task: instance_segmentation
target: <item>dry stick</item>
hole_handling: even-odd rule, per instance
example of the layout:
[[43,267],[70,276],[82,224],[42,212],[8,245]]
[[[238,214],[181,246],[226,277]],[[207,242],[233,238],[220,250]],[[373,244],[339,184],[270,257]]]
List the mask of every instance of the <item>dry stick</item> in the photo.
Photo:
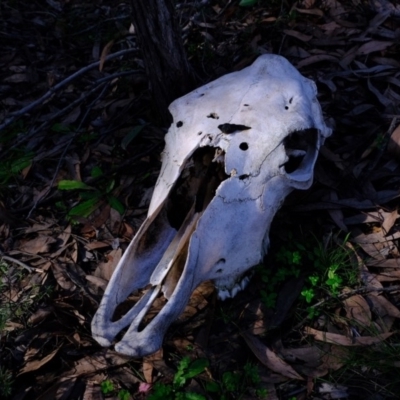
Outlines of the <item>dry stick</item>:
[[33,272],[34,269],[21,261],[16,259],[9,256],[4,255],[4,253],[2,252],[0,252],[0,259],[3,260],[11,262],[21,266],[25,269],[29,271],[29,272]]
[[[9,118],[6,118],[4,122],[0,125],[0,130],[4,129],[12,123],[19,117],[25,114],[42,103],[49,98],[54,94],[60,89],[81,75],[82,75],[88,71],[99,66],[101,61],[97,61],[79,70],[54,86],[49,90],[41,97],[30,104],[28,106],[24,107],[18,111],[11,113]],[[127,54],[138,51],[134,48],[126,49],[109,55],[104,59],[107,61],[118,57]]]
[[[361,287],[357,289],[343,293],[335,297],[331,296],[325,299],[318,302],[310,307],[311,308],[315,309],[319,307],[332,300],[339,300],[341,301],[358,294],[365,294],[373,292],[392,292],[400,290],[400,285],[396,285],[392,286],[383,288],[379,288],[371,286]],[[292,331],[300,328],[306,321],[310,319],[308,316],[301,321],[292,328]]]

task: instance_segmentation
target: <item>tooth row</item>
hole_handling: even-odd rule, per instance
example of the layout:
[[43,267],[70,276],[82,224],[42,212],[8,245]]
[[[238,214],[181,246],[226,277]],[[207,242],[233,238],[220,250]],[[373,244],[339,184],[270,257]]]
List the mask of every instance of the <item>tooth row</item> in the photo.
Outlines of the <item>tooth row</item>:
[[236,283],[232,288],[228,289],[225,288],[223,289],[218,288],[218,298],[223,301],[229,298],[233,298],[234,297],[241,291],[245,289],[248,284],[250,280],[250,276],[245,276],[241,281]]

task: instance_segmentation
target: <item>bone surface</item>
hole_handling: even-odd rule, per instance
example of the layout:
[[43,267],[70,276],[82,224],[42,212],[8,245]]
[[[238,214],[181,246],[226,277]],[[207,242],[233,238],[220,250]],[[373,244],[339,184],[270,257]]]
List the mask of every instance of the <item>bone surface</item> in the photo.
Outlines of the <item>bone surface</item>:
[[[213,280],[222,299],[232,296],[245,287],[249,278],[243,275],[263,259],[268,247],[270,223],[285,198],[293,189],[308,189],[312,183],[314,166],[320,146],[331,131],[324,122],[314,82],[302,76],[285,58],[275,55],[261,55],[250,67],[224,76],[174,101],[170,106],[173,122],[165,138],[162,166],[149,208],[147,217],[123,255],[113,274],[92,322],[92,335],[103,346],[110,346],[125,327],[129,328],[115,344],[116,351],[135,357],[141,357],[159,350],[168,326],[182,313],[194,289],[204,281]],[[143,291],[143,297],[122,317],[117,309],[131,294]],[[164,296],[168,301],[151,321],[147,315],[154,301],[158,296]]]

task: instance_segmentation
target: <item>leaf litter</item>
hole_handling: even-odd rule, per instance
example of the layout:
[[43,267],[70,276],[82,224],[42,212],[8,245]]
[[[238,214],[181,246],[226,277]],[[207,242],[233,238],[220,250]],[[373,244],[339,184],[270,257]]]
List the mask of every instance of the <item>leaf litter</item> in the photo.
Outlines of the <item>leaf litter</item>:
[[[169,330],[162,350],[146,360],[133,360],[100,348],[90,336],[90,321],[117,261],[143,220],[158,172],[165,128],[159,128],[149,113],[149,97],[143,63],[130,22],[128,5],[106,1],[100,4],[51,1],[39,5],[23,2],[2,4],[1,95],[0,180],[1,321],[1,366],[14,374],[14,399],[48,399],[103,398],[100,384],[109,377],[117,388],[128,388],[133,398],[144,399],[155,382],[172,380],[179,357],[204,357],[210,360],[209,379],[220,382],[225,371],[239,371],[246,362],[258,363],[260,378],[269,389],[269,398],[364,398],[372,393],[383,398],[395,398],[398,392],[396,348],[400,315],[399,230],[398,200],[400,195],[399,132],[400,79],[398,53],[400,7],[395,1],[357,2],[307,0],[276,5],[262,2],[245,8],[224,0],[213,3],[181,3],[177,10],[189,59],[203,81],[246,66],[259,54],[274,52],[287,57],[302,73],[317,82],[320,101],[326,117],[335,122],[335,132],[321,150],[312,189],[291,194],[276,217],[271,234],[271,254],[265,262],[273,269],[275,249],[294,240],[286,232],[314,232],[322,238],[334,232],[348,232],[348,248],[356,270],[356,281],[336,293],[321,293],[312,305],[317,314],[309,317],[297,297],[308,281],[305,275],[274,289],[279,292],[275,308],[269,308],[260,300],[261,280],[254,278],[246,291],[222,304],[217,301],[211,284],[197,289],[181,318]],[[373,367],[353,348],[376,355]],[[76,181],[74,190],[57,190],[61,181]],[[355,378],[363,374],[362,389],[355,393]],[[351,364],[353,354],[359,354],[359,362]],[[392,370],[383,369],[390,362]]]

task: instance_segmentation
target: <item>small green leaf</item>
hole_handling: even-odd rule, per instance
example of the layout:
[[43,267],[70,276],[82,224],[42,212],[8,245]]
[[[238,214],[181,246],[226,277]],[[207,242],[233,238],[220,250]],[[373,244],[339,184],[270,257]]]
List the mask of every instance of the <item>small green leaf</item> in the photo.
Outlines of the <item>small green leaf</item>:
[[130,396],[130,395],[129,391],[125,389],[121,389],[118,393],[118,399],[121,400],[129,400]]
[[239,6],[244,7],[249,7],[254,6],[257,2],[259,0],[241,0],[239,4]]
[[115,179],[113,179],[109,181],[106,188],[106,193],[110,193],[113,189],[115,185]]
[[208,360],[204,358],[194,360],[189,366],[187,372],[182,375],[187,379],[193,378],[194,377],[201,373],[209,366],[209,362]]
[[106,380],[102,382],[100,386],[101,386],[101,390],[103,394],[107,394],[113,391],[114,389],[113,383],[109,380]]
[[116,197],[112,196],[108,196],[107,198],[108,202],[112,208],[119,212],[121,215],[125,212],[125,208],[124,206]]
[[183,400],[206,400],[206,399],[203,395],[196,393],[192,392],[189,392],[185,393],[178,393],[182,395],[180,398],[177,397],[178,400],[182,399]]
[[127,150],[126,149],[129,144],[142,130],[146,125],[146,124],[142,125],[139,125],[135,127],[122,139],[121,146],[123,150]]
[[205,388],[207,392],[216,393],[218,393],[220,391],[220,387],[218,383],[213,381],[210,381],[205,383]]
[[69,211],[68,216],[73,217],[73,216],[86,217],[88,216],[98,207],[99,203],[99,198],[96,196],[93,198],[85,201],[81,203],[74,207]]
[[92,168],[91,173],[91,177],[95,178],[103,175],[103,172],[100,167],[96,166]]
[[90,186],[85,184],[84,182],[73,180],[61,180],[58,184],[58,189],[61,190],[74,190],[78,189],[85,190],[95,190],[94,188]]

